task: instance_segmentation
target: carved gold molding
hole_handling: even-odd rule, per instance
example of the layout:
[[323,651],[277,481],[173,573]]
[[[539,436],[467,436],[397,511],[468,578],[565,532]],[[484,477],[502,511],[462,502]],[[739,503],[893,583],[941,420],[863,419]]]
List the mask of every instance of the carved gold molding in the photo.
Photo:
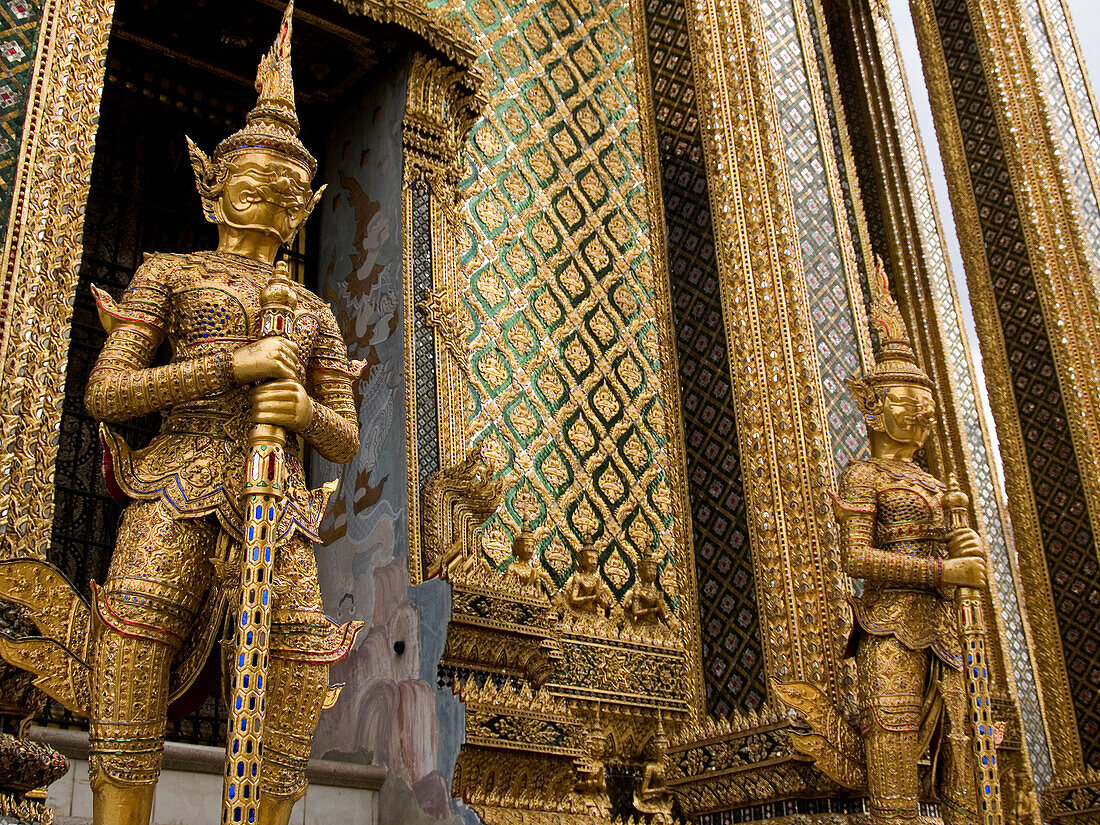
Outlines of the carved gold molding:
[[[439,468],[448,468],[466,458],[467,438],[469,355],[459,303],[467,284],[462,283],[457,247],[461,230],[459,181],[463,170],[461,148],[486,103],[481,72],[459,66],[418,51],[411,56],[403,131],[404,171],[402,219],[406,416],[406,438],[410,583],[419,584],[425,577],[427,562],[421,536],[421,460],[418,433],[417,371],[424,365],[418,365],[415,350],[417,317],[433,331]],[[419,189],[428,200],[428,227],[431,291],[416,294],[415,269],[414,191]]]
[[0,393],[2,441],[0,457],[0,530],[3,534],[0,557],[44,556],[53,514],[53,485],[69,338],[68,334],[80,256],[84,205],[87,197],[98,109],[103,86],[104,62],[113,6],[93,0],[49,0],[44,5],[7,230],[4,242],[0,288],[0,306],[4,307],[0,345]]
[[715,226],[724,313],[731,321],[726,327],[735,392],[739,440],[767,671],[773,679],[813,682],[834,702],[842,702],[840,639],[847,629],[846,581],[840,576],[834,528],[826,502],[833,475],[803,269],[783,153],[760,11],[756,4],[719,0],[694,0],[687,4],[693,60]]
[[383,23],[393,23],[420,36],[430,45],[465,70],[472,70],[479,54],[476,46],[464,28],[452,25],[438,9],[430,6],[428,0],[333,0],[353,13],[360,14]]

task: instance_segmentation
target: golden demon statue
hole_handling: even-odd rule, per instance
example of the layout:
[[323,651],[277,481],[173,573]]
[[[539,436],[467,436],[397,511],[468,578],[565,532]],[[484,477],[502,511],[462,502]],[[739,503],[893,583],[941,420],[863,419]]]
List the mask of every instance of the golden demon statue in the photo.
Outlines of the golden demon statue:
[[851,598],[854,622],[847,653],[855,656],[860,708],[860,730],[854,729],[815,683],[772,683],[775,694],[801,717],[802,728],[791,733],[794,748],[812,757],[818,769],[843,786],[866,793],[873,825],[916,825],[921,794],[917,763],[930,751],[932,778],[946,825],[1002,825],[996,755],[996,721],[992,720],[982,610],[986,573],[981,539],[968,525],[968,500],[953,480],[945,484],[919,467],[912,459],[931,433],[935,410],[931,381],[918,366],[901,314],[889,293],[887,273],[880,262],[871,276],[871,320],[879,331],[880,351],[876,365],[862,378],[848,380],[870,433],[871,459],[853,461],[842,471],[835,503],[844,572],[865,582],[862,594]]
[[872,322],[878,327],[881,349],[877,363],[864,378],[848,380],[867,425],[872,455],[870,461],[852,461],[841,474],[835,508],[841,531],[841,549],[845,573],[866,583],[862,595],[851,598],[855,622],[848,652],[855,655],[860,695],[867,789],[873,823],[915,822],[918,814],[918,761],[935,737],[934,769],[940,771],[940,799],[946,824],[985,821],[979,814],[959,629],[952,597],[954,587],[985,588],[986,574],[979,536],[969,527],[951,525],[946,485],[913,463],[913,456],[930,435],[935,411],[931,380],[919,369],[900,313],[890,297],[882,263],[872,275]]
[[[222,629],[223,671],[230,689],[231,715],[224,822],[285,823],[306,786],[305,770],[320,711],[336,700],[328,669],[349,650],[361,623],[337,626],[323,612],[313,545],[333,485],[307,490],[301,464],[302,439],[331,462],[348,462],[358,451],[358,424],[352,389],[353,367],[332,312],[317,296],[285,279],[285,264],[273,265],[280,247],[291,240],[320,198],[309,186],[318,164],[299,140],[290,61],[291,2],[277,40],[257,71],[258,102],[242,130],[220,142],[210,159],[188,141],[206,218],[217,225],[219,240],[214,252],[148,255],[118,303],[97,289],[95,295],[108,337],[89,379],[85,404],[101,422],[122,421],[155,411],[166,412],[162,429],[146,449],[134,450],[103,424],[105,473],[110,486],[127,500],[109,573],[88,607],[56,570],[41,562],[17,559],[0,567],[0,595],[27,606],[43,637],[0,640],[0,653],[11,663],[35,673],[39,687],[71,710],[90,717],[90,766],[96,823],[147,824],[160,767],[168,705],[194,684]],[[168,365],[151,366],[163,341],[172,347]]]

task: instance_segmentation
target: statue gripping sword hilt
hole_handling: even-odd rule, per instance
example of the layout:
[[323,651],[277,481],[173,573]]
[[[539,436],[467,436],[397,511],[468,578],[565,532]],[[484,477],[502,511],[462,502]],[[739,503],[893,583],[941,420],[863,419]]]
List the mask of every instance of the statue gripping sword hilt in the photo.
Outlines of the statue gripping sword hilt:
[[[272,602],[271,589],[277,521],[285,491],[286,456],[284,450],[287,434],[282,426],[254,423],[248,432],[248,455],[241,504],[246,515],[237,610],[234,617],[233,659],[229,675],[230,701],[227,734],[222,823],[255,823],[258,808],[260,761],[263,744],[265,681],[268,665]],[[298,300],[285,261],[277,262],[272,280],[261,290],[257,337],[288,337]]]
[[[310,185],[318,164],[299,139],[291,65],[292,3],[288,3],[278,36],[257,71],[258,100],[242,128],[219,143],[211,156],[188,144],[205,217],[218,228],[218,248],[186,254],[149,253],[119,300],[93,289],[107,338],[89,378],[85,401],[89,413],[101,422],[106,484],[124,508],[109,571],[87,603],[51,565],[33,558],[0,563],[0,597],[25,606],[42,636],[16,639],[0,636],[0,657],[35,674],[35,683],[72,712],[89,718],[89,774],[96,825],[148,825],[161,767],[166,718],[207,694],[202,672],[221,658],[230,692],[224,810],[224,825],[288,825],[294,805],[306,791],[311,742],[323,711],[335,701],[340,688],[330,684],[330,667],[348,653],[363,622],[336,623],[325,614],[314,548],[335,481],[309,489],[302,466],[303,445],[334,464],[345,464],[359,453],[359,423],[353,383],[359,375],[330,306],[289,279],[277,251],[291,241],[322,195]],[[162,427],[146,448],[132,449],[110,425],[153,412],[164,413]],[[172,342],[168,364],[157,363],[163,342]]]
[[[1001,825],[1004,821],[1000,792],[996,750],[996,739],[992,714],[986,646],[987,629],[984,617],[983,592],[977,588],[961,586],[956,589],[959,630],[966,678],[975,761],[974,766],[982,825]],[[943,502],[950,530],[969,529],[969,497],[961,490],[956,475],[950,474]]]

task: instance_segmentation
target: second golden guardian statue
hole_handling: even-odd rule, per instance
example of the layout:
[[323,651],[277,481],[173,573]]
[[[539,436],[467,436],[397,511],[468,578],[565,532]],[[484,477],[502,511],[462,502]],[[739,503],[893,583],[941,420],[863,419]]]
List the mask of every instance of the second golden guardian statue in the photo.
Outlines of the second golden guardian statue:
[[[241,130],[219,143],[211,158],[188,142],[205,216],[218,230],[217,249],[189,254],[149,254],[118,303],[97,290],[100,317],[109,334],[86,387],[86,407],[101,422],[120,421],[163,410],[164,426],[146,449],[133,450],[104,423],[101,428],[108,485],[127,501],[107,578],[87,605],[56,570],[43,562],[19,559],[0,566],[0,596],[26,606],[43,636],[0,642],[4,659],[35,674],[41,690],[90,721],[89,759],[96,825],[146,825],[160,768],[168,705],[188,690],[210,656],[221,655],[231,712],[223,822],[283,824],[306,788],[305,770],[320,712],[335,701],[338,689],[329,685],[329,667],[347,653],[362,623],[336,624],[324,615],[312,545],[334,485],[308,490],[302,468],[303,441],[332,462],[347,462],[358,452],[359,430],[351,382],[358,375],[328,304],[285,277],[285,266],[275,260],[281,246],[291,241],[320,198],[310,185],[318,164],[299,140],[291,65],[291,2],[275,44],[261,62],[257,76],[258,101]],[[172,352],[168,364],[154,367],[156,351],[167,340]]]

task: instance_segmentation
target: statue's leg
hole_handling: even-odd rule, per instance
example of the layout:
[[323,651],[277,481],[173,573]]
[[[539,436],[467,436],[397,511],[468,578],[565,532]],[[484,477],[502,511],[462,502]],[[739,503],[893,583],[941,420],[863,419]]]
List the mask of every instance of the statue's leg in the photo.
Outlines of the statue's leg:
[[271,656],[267,681],[258,825],[286,825],[296,801],[304,795],[307,785],[305,774],[313,737],[329,688],[329,663],[319,661],[335,626],[324,615],[312,545],[297,536],[291,542],[278,548],[276,556],[275,591],[271,645],[273,650],[291,651]]
[[975,825],[979,822],[976,777],[965,678],[963,673],[945,666],[940,684],[945,706],[945,736],[941,746],[942,782],[939,794],[945,825]]
[[918,741],[927,653],[908,650],[894,638],[865,635],[860,641],[857,657],[857,670],[864,710],[862,729],[864,739],[870,813],[873,825],[908,825],[917,821],[919,800],[918,761]]
[[163,750],[170,665],[186,634],[190,632],[213,568],[209,564],[218,531],[208,520],[172,520],[168,509],[159,502],[134,502],[126,508],[119,531],[117,544],[105,585],[97,591],[93,610],[94,644],[89,743],[89,765],[93,794],[94,825],[147,825]]

